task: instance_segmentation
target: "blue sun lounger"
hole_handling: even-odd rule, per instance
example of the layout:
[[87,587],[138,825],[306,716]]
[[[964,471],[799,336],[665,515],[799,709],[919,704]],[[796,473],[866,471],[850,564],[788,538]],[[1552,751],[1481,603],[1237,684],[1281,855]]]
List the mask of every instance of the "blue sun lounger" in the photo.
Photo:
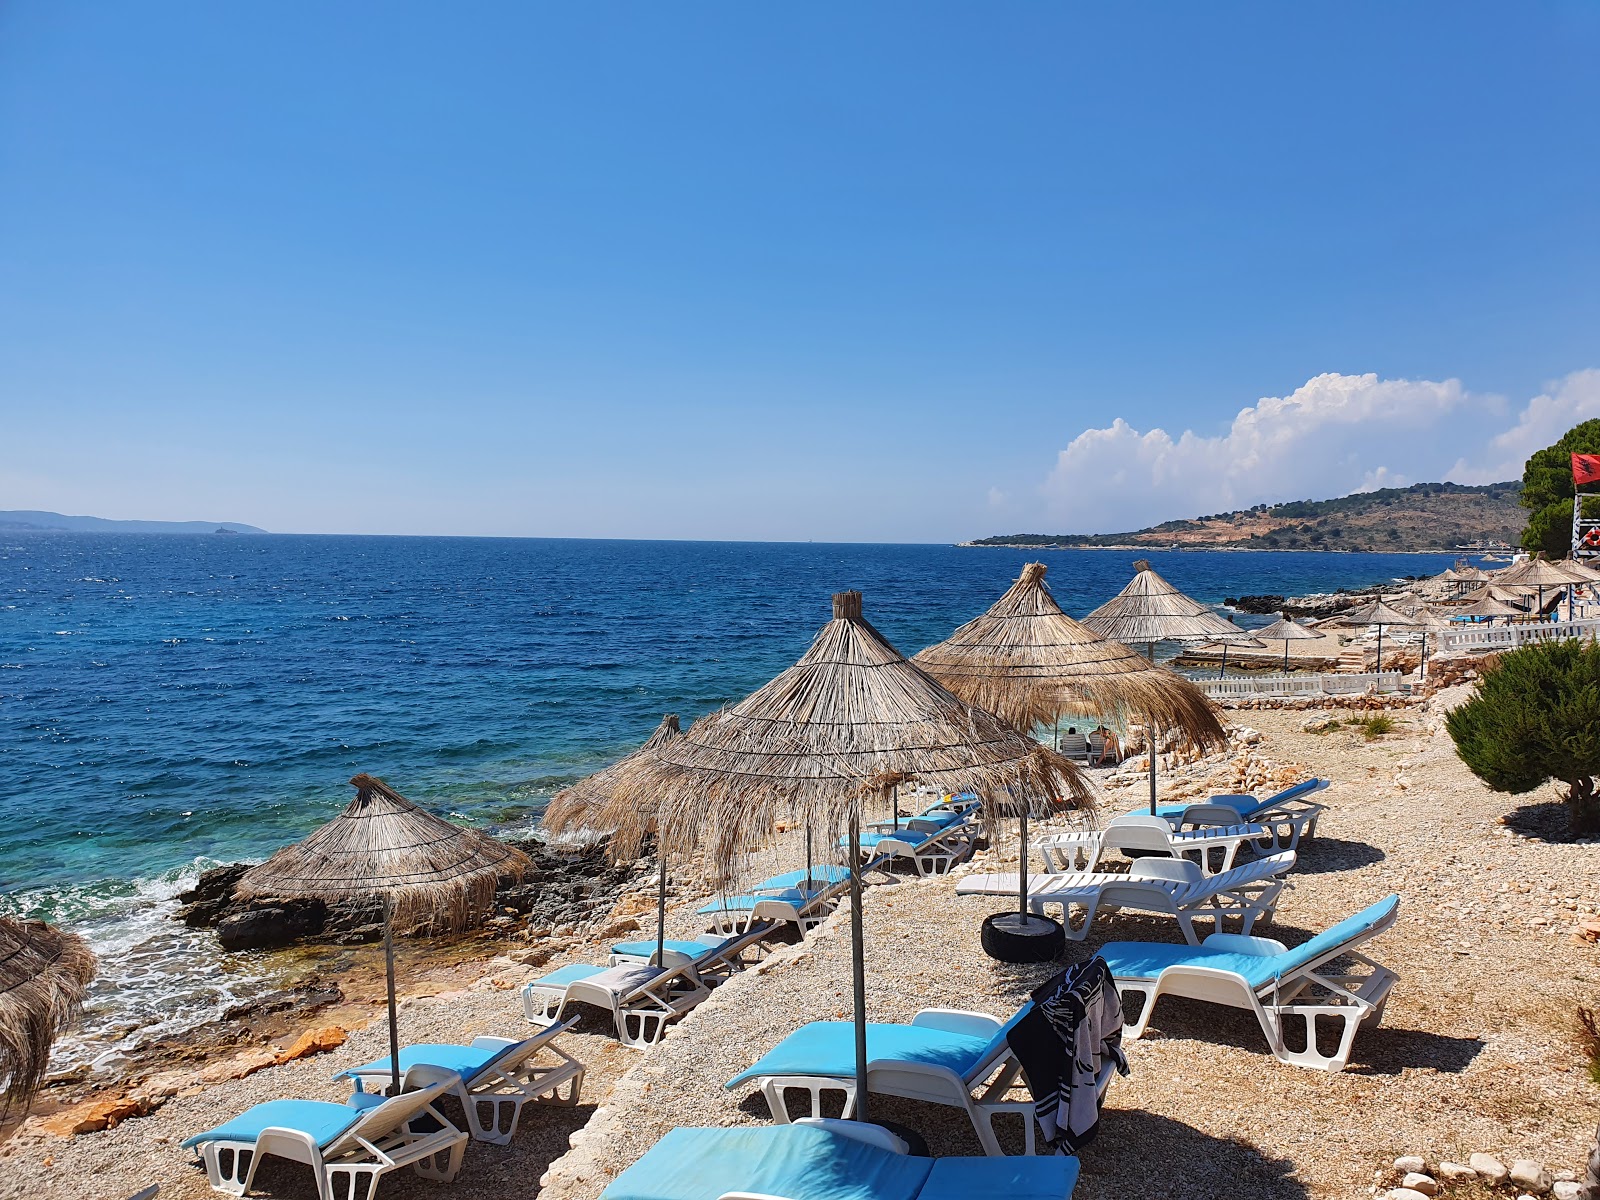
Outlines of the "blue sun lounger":
[[[1356,947],[1388,929],[1398,916],[1399,896],[1391,895],[1292,949],[1270,939],[1223,933],[1211,934],[1198,946],[1137,942],[1111,942],[1100,948],[1122,994],[1142,997],[1138,1018],[1124,1028],[1128,1039],[1136,1039],[1146,1030],[1159,996],[1176,995],[1253,1011],[1274,1055],[1286,1063],[1332,1071],[1346,1067],[1358,1028],[1377,1025],[1397,975],[1357,951]],[[1319,1019],[1341,1024],[1340,1035],[1333,1053],[1323,1053],[1316,1042]],[[1286,1037],[1286,1027],[1295,1017],[1303,1021],[1304,1045],[1297,1049]],[[1341,962],[1353,964],[1337,971],[1327,970]]]
[[[904,818],[897,830],[881,827],[875,832],[863,832],[860,836],[860,847],[865,861],[863,869],[881,865],[895,858],[910,858],[920,876],[943,875],[971,853],[977,828],[970,820],[970,812],[945,814],[932,818]],[[840,838],[840,848],[848,848],[848,839]]]
[[[523,1106],[531,1101],[567,1107],[578,1103],[585,1071],[584,1065],[554,1042],[576,1023],[575,1019],[548,1027],[527,1040],[480,1035],[469,1044],[413,1044],[400,1049],[399,1064],[407,1089],[445,1081],[461,1103],[473,1139],[498,1146],[509,1143],[516,1132]],[[368,1084],[380,1090],[389,1086],[392,1076],[389,1056],[338,1073],[334,1078],[351,1078],[359,1095]]]
[[755,885],[748,893],[717,897],[697,910],[697,915],[709,917],[714,933],[725,937],[749,932],[758,922],[793,923],[804,933],[825,919],[850,880],[848,868],[834,864],[815,864],[810,873],[811,884],[806,886],[807,872],[803,869],[773,876]]
[[[1028,1009],[1026,1005],[1006,1022],[987,1014],[954,1010],[924,1010],[910,1024],[868,1023],[867,1029],[869,1092],[918,1099],[966,1110],[986,1155],[1003,1155],[993,1129],[994,1115],[1013,1112],[1022,1118],[1026,1154],[1035,1153],[1036,1127],[1032,1102],[1003,1100],[1021,1070],[1005,1038]],[[841,1092],[846,1117],[855,1110],[855,1048],[853,1023],[845,1021],[811,1022],[794,1031],[726,1085],[730,1090],[748,1082],[758,1083],[777,1122],[790,1123],[786,1090],[804,1090],[810,1097],[812,1115],[820,1115],[822,1092]]]
[[468,1135],[451,1124],[433,1104],[456,1084],[454,1075],[423,1088],[390,1098],[357,1092],[345,1103],[284,1099],[260,1103],[220,1126],[184,1140],[184,1148],[199,1148],[212,1189],[242,1197],[251,1187],[261,1160],[270,1154],[309,1165],[315,1174],[319,1198],[329,1200],[340,1194],[373,1196],[383,1174],[409,1165],[423,1178],[449,1182],[459,1172]]
[[971,1157],[920,1158],[907,1155],[904,1143],[883,1128],[846,1121],[808,1119],[791,1125],[673,1129],[603,1191],[600,1200],[987,1200],[1068,1200],[1078,1178],[1078,1160],[1070,1157],[989,1158]]
[[[764,939],[769,931],[763,926],[730,936],[714,934],[691,940],[666,939],[660,948],[666,952],[662,962],[666,966],[691,965],[701,980],[710,984],[720,982],[748,966],[746,954],[765,955]],[[610,951],[610,966],[654,963],[659,944],[654,937],[612,944]]]

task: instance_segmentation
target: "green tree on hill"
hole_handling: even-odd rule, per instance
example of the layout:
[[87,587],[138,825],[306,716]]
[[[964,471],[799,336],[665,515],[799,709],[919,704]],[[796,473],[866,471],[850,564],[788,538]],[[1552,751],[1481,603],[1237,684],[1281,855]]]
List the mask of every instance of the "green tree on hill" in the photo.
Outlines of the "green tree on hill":
[[[1571,471],[1571,453],[1600,454],[1600,419],[1593,419],[1575,426],[1553,445],[1535,452],[1526,463],[1520,502],[1532,512],[1521,538],[1522,547],[1532,552],[1542,551],[1552,559],[1569,558],[1571,550],[1571,529],[1575,491]],[[1586,505],[1586,517],[1593,506],[1591,502]]]
[[1586,638],[1530,645],[1504,654],[1483,673],[1477,695],[1448,714],[1445,725],[1463,762],[1495,791],[1524,795],[1553,779],[1565,784],[1570,829],[1579,836],[1600,833],[1600,798],[1596,794],[1596,776],[1600,774],[1600,644]]

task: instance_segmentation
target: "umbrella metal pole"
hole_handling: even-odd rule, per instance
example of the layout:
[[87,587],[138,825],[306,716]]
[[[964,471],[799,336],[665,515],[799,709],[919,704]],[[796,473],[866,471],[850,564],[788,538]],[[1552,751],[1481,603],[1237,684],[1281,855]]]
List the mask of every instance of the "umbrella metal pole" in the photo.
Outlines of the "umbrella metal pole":
[[852,954],[852,974],[855,1046],[855,1120],[868,1122],[866,990],[860,859],[860,821],[858,808],[852,806],[849,819],[849,829]]
[[[1156,732],[1153,718],[1146,716],[1146,734],[1148,758],[1150,816],[1157,816],[1157,797]],[[1150,641],[1147,645],[1147,658],[1154,663],[1155,643]]]
[[899,810],[898,812],[898,789],[896,785],[891,790],[893,813],[893,830],[898,833]]
[[657,844],[658,858],[658,902],[657,906],[658,928],[656,962],[657,966],[664,966],[664,944],[667,872],[667,857],[658,836]]
[[1020,818],[1019,873],[1018,913],[1023,920],[1023,927],[1026,929],[1028,884],[1028,813],[1025,807]]
[[805,839],[806,861],[806,878],[804,887],[808,894],[812,886],[813,871],[812,829],[809,820],[806,826]]
[[393,922],[393,898],[386,895],[385,903],[384,942],[386,966],[387,1002],[391,1072],[391,1096],[398,1096],[401,1090],[396,994],[394,951],[392,926]]
[[1223,648],[1218,678],[1219,680],[1225,678],[1228,649],[1228,644],[1225,640],[1222,644]]
[[1283,671],[1287,674],[1289,667],[1289,639],[1284,639],[1284,652]]
[[1376,670],[1381,676],[1382,656],[1383,625],[1379,623],[1378,627],[1377,652],[1377,661]]

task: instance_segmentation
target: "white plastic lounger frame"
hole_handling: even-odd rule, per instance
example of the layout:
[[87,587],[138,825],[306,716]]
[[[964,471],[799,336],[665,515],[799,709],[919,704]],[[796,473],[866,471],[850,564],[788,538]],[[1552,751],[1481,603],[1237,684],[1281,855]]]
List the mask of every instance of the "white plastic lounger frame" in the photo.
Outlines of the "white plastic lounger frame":
[[944,875],[972,853],[977,828],[968,819],[939,829],[917,828],[914,820],[905,827],[905,835],[884,837],[869,848],[862,848],[873,856],[873,860],[863,866],[862,870],[881,869],[894,859],[909,858],[921,877]]
[[[1047,905],[1059,905],[1067,937],[1078,941],[1087,936],[1099,912],[1113,913],[1125,909],[1171,915],[1177,920],[1185,938],[1192,946],[1200,943],[1195,921],[1210,918],[1214,932],[1222,932],[1225,918],[1237,919],[1240,934],[1248,934],[1258,920],[1270,920],[1286,881],[1282,876],[1294,865],[1294,853],[1285,851],[1206,878],[1196,863],[1179,859],[1145,858],[1136,861],[1127,875],[1101,876],[1088,886],[1069,886],[1050,891],[1030,891],[1029,910],[1043,915]],[[1074,907],[1082,912],[1081,922],[1075,929],[1071,918]]]
[[[239,1197],[249,1191],[262,1158],[272,1155],[309,1165],[315,1174],[319,1200],[373,1200],[382,1175],[409,1165],[424,1178],[450,1183],[459,1172],[469,1135],[453,1126],[433,1105],[454,1083],[442,1080],[420,1090],[405,1092],[367,1110],[351,1128],[323,1149],[304,1131],[283,1127],[264,1128],[252,1142],[223,1140],[203,1142],[200,1151],[212,1189]],[[408,1124],[422,1117],[432,1118],[438,1128],[413,1134]],[[245,1155],[249,1161],[242,1179],[239,1174]]]
[[[1262,801],[1259,807],[1245,812],[1242,819],[1266,827],[1268,834],[1256,843],[1261,854],[1297,849],[1301,840],[1310,841],[1315,837],[1318,819],[1328,806],[1305,798],[1329,786],[1325,781],[1313,780],[1285,791],[1294,794],[1282,799],[1275,796]],[[1176,821],[1176,828],[1237,823],[1241,818],[1238,809],[1231,805],[1215,803],[1224,800],[1255,799],[1246,793],[1212,796],[1209,803],[1188,806]]]
[[[453,1084],[450,1090],[460,1100],[473,1140],[499,1145],[509,1144],[516,1132],[523,1106],[531,1102],[563,1107],[575,1106],[579,1100],[585,1072],[585,1065],[554,1043],[556,1038],[576,1025],[576,1018],[546,1028],[532,1039],[519,1040],[488,1036],[474,1037],[472,1048],[499,1049],[500,1053],[469,1079],[445,1069],[423,1064],[412,1065],[405,1074],[406,1087],[427,1086],[440,1081]],[[358,1069],[342,1073],[353,1078],[359,1091],[368,1081],[384,1088],[392,1077],[386,1060],[371,1072]]]
[[[1026,1155],[1037,1153],[1037,1130],[1032,1097],[1016,1100],[1003,1099],[1018,1079],[1022,1067],[1003,1040],[962,1076],[947,1067],[890,1059],[874,1059],[867,1065],[868,1092],[910,1098],[965,1110],[986,1156],[1004,1155],[992,1123],[997,1114],[1010,1113],[1021,1117]],[[855,1111],[855,1078],[806,1075],[776,1075],[759,1078],[759,1086],[776,1121],[787,1124],[793,1120],[787,1104],[786,1089],[802,1090],[810,1096],[811,1116],[820,1117],[823,1093],[838,1092],[843,1096],[842,1116],[849,1119]],[[1005,1023],[988,1014],[952,1009],[932,1009],[919,1012],[910,1025],[992,1040]],[[1102,1096],[1109,1082],[1112,1068],[1109,1063],[1096,1081]]]
[[[847,875],[843,880],[812,889],[789,888],[779,889],[766,893],[758,889],[738,898],[751,902],[746,906],[710,907],[701,914],[709,917],[710,931],[723,937],[739,936],[756,930],[759,925],[795,923],[804,934],[821,923],[833,910],[838,899],[850,887]],[[795,892],[802,892],[810,897],[802,904],[795,902]]]
[[1033,848],[1041,853],[1048,872],[1095,871],[1103,854],[1109,850],[1129,850],[1195,861],[1207,875],[1231,870],[1241,845],[1260,841],[1270,832],[1262,825],[1238,823],[1237,814],[1223,806],[1219,809],[1233,817],[1233,823],[1219,823],[1202,828],[1174,831],[1166,819],[1144,815],[1127,815],[1115,818],[1100,829],[1068,832],[1047,836],[1033,843]]
[[651,968],[612,967],[589,977],[558,985],[542,985],[538,979],[523,986],[522,995],[525,1016],[536,1025],[550,1025],[560,1021],[567,1003],[584,1002],[611,1011],[618,1042],[633,1049],[647,1048],[661,1042],[670,1023],[693,1009],[711,994],[691,964],[680,964],[646,975]]
[[[1120,993],[1142,997],[1138,1018],[1123,1029],[1129,1040],[1138,1039],[1147,1029],[1157,1001],[1163,995],[1179,996],[1253,1011],[1274,1056],[1285,1063],[1333,1072],[1342,1071],[1348,1064],[1357,1031],[1378,1025],[1398,975],[1353,948],[1391,927],[1397,916],[1397,909],[1363,935],[1339,945],[1286,977],[1253,990],[1239,974],[1195,963],[1166,966],[1154,980],[1116,978]],[[1202,945],[1224,951],[1258,955],[1286,954],[1288,948],[1273,939],[1213,933]],[[1320,1053],[1317,1043],[1318,1021],[1331,1019],[1343,1023],[1337,1047],[1332,1054]],[[1291,1050],[1285,1028],[1297,1020],[1303,1022],[1304,1047]],[[1334,972],[1321,969],[1337,961],[1347,961],[1355,968]],[[1317,988],[1323,995],[1306,995]]]
[[[687,964],[693,967],[702,982],[710,983],[723,981],[765,956],[765,940],[771,932],[770,925],[764,921],[736,934],[723,935],[722,943],[707,943],[703,952],[691,957],[668,946],[662,962],[669,967]],[[649,964],[655,961],[654,942],[651,938],[641,940],[652,948],[648,955],[612,952],[608,962],[613,966],[628,964]],[[747,962],[746,953],[759,955]]]

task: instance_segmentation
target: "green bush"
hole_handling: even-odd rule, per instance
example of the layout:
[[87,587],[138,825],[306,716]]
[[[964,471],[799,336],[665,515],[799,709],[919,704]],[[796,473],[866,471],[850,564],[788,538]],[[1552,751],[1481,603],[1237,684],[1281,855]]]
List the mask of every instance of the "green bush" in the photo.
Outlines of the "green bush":
[[1347,724],[1359,728],[1366,740],[1370,741],[1393,731],[1395,727],[1393,719],[1386,714],[1378,713],[1349,719]]
[[1600,773],[1600,643],[1584,638],[1533,645],[1507,653],[1484,672],[1476,696],[1449,714],[1445,724],[1462,761],[1495,791],[1524,795],[1552,779],[1566,784],[1569,825],[1574,834],[1600,833],[1600,802],[1595,793],[1595,776]]
[[1572,428],[1553,445],[1535,452],[1526,463],[1520,502],[1532,512],[1521,539],[1523,547],[1531,552],[1543,552],[1552,559],[1567,558],[1571,552],[1572,505],[1575,492],[1571,471],[1571,453],[1600,453],[1600,419],[1591,419]]

